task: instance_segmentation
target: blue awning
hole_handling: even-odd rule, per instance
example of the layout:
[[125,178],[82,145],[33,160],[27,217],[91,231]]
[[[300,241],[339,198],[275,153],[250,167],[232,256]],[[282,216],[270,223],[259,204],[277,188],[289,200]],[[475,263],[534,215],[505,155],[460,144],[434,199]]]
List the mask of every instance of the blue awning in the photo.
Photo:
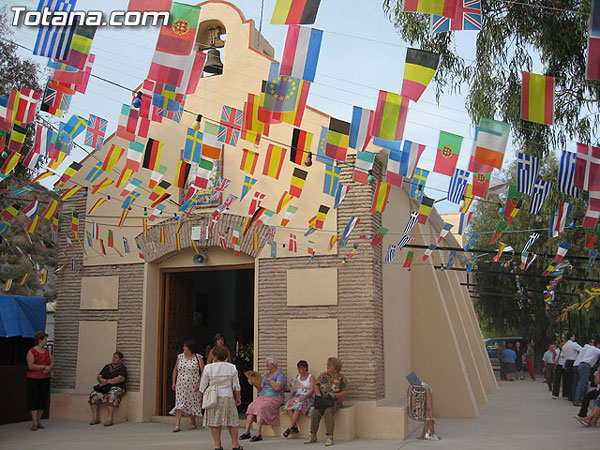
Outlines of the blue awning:
[[33,338],[35,331],[45,331],[46,321],[46,298],[4,295],[0,295],[0,337],[11,337],[18,336]]

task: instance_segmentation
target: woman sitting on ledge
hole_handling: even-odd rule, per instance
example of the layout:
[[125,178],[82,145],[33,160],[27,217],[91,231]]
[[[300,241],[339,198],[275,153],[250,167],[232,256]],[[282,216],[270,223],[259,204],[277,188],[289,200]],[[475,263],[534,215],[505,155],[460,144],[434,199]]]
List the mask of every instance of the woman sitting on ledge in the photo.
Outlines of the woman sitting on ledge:
[[[316,396],[329,397],[331,400],[316,397],[311,422],[310,438],[304,443],[308,444],[317,443],[317,434],[321,418],[325,416],[326,436],[326,441],[325,446],[329,446],[333,445],[333,436],[335,424],[335,420],[334,416],[342,405],[342,401],[348,396],[348,384],[345,377],[340,373],[342,366],[340,359],[331,356],[327,361],[327,371],[322,373],[318,378],[315,387],[315,392]],[[332,405],[323,407],[318,400],[325,402],[329,401]]]
[[123,354],[118,351],[113,354],[112,363],[105,365],[97,377],[99,384],[94,386],[94,390],[90,393],[88,403],[89,401],[93,414],[93,418],[90,422],[90,426],[100,423],[99,418],[99,404],[106,403],[108,410],[108,417],[103,426],[109,426],[113,425],[113,419],[114,409],[119,406],[125,391],[125,383],[127,376],[127,372],[126,367],[122,364]]

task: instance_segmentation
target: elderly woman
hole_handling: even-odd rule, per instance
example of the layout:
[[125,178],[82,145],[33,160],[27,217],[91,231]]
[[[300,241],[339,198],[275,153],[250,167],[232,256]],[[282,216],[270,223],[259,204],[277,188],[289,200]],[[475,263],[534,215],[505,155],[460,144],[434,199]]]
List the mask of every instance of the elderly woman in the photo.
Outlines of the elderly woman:
[[315,404],[311,420],[311,427],[309,439],[304,443],[308,444],[317,443],[317,434],[321,418],[325,416],[326,436],[326,441],[325,446],[329,446],[333,445],[333,437],[335,422],[334,416],[342,405],[342,401],[348,396],[348,384],[344,375],[341,374],[342,364],[339,358],[331,357],[327,361],[327,371],[320,374],[316,382],[315,393],[318,396],[327,396],[333,398],[333,405],[322,409],[317,409],[319,405]]
[[190,416],[190,430],[196,429],[196,417],[201,417],[202,413],[199,390],[201,374],[204,368],[204,361],[202,355],[195,353],[195,342],[189,338],[183,345],[183,353],[178,355],[177,360],[172,373],[172,388],[175,392],[175,405],[169,414],[176,416],[176,424],[172,431],[179,432],[181,421],[183,415]]
[[228,355],[227,349],[224,346],[214,347],[213,355],[214,359],[212,363],[206,366],[201,378],[200,387],[201,397],[209,386],[215,386],[217,394],[217,405],[213,408],[205,409],[205,413],[203,421],[203,426],[211,428],[211,432],[214,440],[215,449],[222,449],[221,436],[221,431],[222,427],[227,427],[231,437],[233,450],[244,450],[239,444],[238,436],[239,418],[238,412],[236,407],[241,404],[240,387],[237,370],[233,364],[226,362]]
[[113,354],[111,363],[105,365],[97,377],[99,384],[94,386],[94,390],[90,393],[88,402],[90,403],[93,415],[90,425],[95,425],[99,423],[99,404],[106,403],[108,410],[108,417],[103,426],[109,426],[113,425],[113,421],[114,409],[119,406],[122,398],[126,391],[125,384],[127,377],[127,372],[126,367],[122,364],[123,354],[118,351]]
[[27,352],[26,357],[28,371],[26,375],[27,385],[27,407],[31,414],[33,424],[30,430],[34,431],[45,428],[40,421],[44,411],[48,405],[49,392],[50,388],[51,372],[54,366],[54,362],[52,357],[46,346],[48,334],[39,330],[34,335],[34,346]]
[[314,402],[313,397],[316,382],[314,376],[308,372],[308,363],[304,360],[300,360],[297,364],[298,374],[289,387],[296,390],[295,394],[288,400],[284,408],[290,419],[289,427],[283,433],[283,437],[289,437],[290,433],[298,434],[299,430],[297,424],[300,414],[310,415],[312,414]]
[[[245,431],[240,437],[240,439],[247,439],[251,438],[251,442],[262,441],[262,424],[279,426],[280,422],[279,408],[283,402],[284,398],[284,390],[287,382],[285,374],[278,367],[277,358],[270,356],[266,358],[267,370],[263,376],[262,383],[252,380],[248,381],[258,389],[261,389],[258,397],[248,406],[247,413],[247,423]],[[251,437],[250,431],[253,423],[256,421],[257,427],[255,435]]]

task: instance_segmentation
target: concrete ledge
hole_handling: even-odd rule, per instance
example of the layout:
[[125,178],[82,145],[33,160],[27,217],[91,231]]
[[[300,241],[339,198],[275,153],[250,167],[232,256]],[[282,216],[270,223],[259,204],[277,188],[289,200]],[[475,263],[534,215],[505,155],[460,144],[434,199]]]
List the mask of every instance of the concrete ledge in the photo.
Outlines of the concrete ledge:
[[[84,422],[89,422],[93,416],[88,401],[89,394],[71,393],[57,393],[51,395],[50,417],[54,419],[68,420]],[[128,394],[125,394],[118,408],[115,408],[113,419],[113,423],[121,423],[127,421],[128,400]],[[107,407],[101,404],[99,412],[100,420],[102,424],[107,418]]]

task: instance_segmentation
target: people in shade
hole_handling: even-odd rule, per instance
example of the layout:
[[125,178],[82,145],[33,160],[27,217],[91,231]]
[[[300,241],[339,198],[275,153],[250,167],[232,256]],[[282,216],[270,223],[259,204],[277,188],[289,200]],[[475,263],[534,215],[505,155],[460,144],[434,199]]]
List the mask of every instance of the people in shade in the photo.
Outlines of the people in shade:
[[556,344],[550,344],[547,351],[544,354],[542,359],[544,364],[544,372],[545,380],[548,386],[549,391],[552,391],[553,382],[554,382],[555,371],[557,359]]
[[527,350],[525,354],[525,360],[527,369],[531,380],[534,381],[536,380],[536,377],[534,369],[535,354],[534,347],[532,343],[528,343],[527,346]]
[[509,342],[506,346],[504,353],[505,376],[507,381],[515,381],[516,364],[516,353],[513,349],[513,344]]
[[[557,354],[556,364],[553,383],[552,392],[552,399],[558,399],[560,392],[561,380],[565,381],[564,380],[564,369],[565,361],[563,353],[562,355],[562,350],[564,346],[564,341],[560,341],[556,350]],[[564,384],[563,386],[563,392],[564,390]]]
[[592,374],[592,368],[596,363],[600,357],[600,340],[593,340],[594,344],[586,344],[579,353],[574,365],[577,369],[577,376],[578,378],[574,396],[574,406],[581,406],[584,395],[588,388],[590,375]]
[[231,438],[233,450],[244,450],[239,444],[238,436],[239,418],[237,407],[241,404],[240,387],[237,369],[233,364],[226,362],[228,355],[225,346],[218,346],[214,348],[213,356],[214,358],[212,363],[206,366],[203,372],[199,388],[202,396],[209,386],[216,386],[217,398],[216,406],[205,410],[203,422],[203,427],[210,427],[214,442],[214,448],[222,450],[221,431],[223,427],[227,428]]
[[502,341],[497,351],[497,357],[499,361],[500,369],[500,380],[505,380],[506,378],[505,365],[504,354],[505,356],[506,342]]
[[311,426],[309,438],[304,444],[312,444],[317,442],[317,434],[320,422],[323,417],[325,418],[326,436],[325,446],[329,446],[333,445],[334,439],[335,416],[342,404],[343,400],[347,397],[349,387],[345,376],[341,374],[342,366],[341,360],[335,357],[330,357],[327,361],[327,371],[320,374],[316,381],[315,390],[315,395],[320,396],[328,396],[333,398],[333,405],[322,409],[314,408],[311,420]]
[[31,430],[44,429],[45,427],[41,422],[41,417],[48,406],[51,378],[51,373],[54,366],[54,361],[52,355],[46,347],[48,334],[42,331],[39,331],[34,334],[34,347],[28,350],[26,355],[26,359],[28,370],[26,375],[27,389],[27,409],[31,412],[32,423]]
[[516,355],[515,364],[515,379],[519,379],[523,380],[523,352],[521,348],[521,342],[517,341],[515,344],[514,350]]
[[220,333],[216,333],[214,339],[214,345],[207,357],[207,364],[211,364],[214,360],[214,348],[219,347],[224,347],[227,353],[227,357],[226,362],[233,362],[230,350],[225,345],[225,339],[224,335]]
[[108,415],[107,419],[104,423],[104,426],[113,426],[114,408],[118,408],[126,390],[127,369],[123,363],[123,354],[117,350],[113,355],[111,363],[105,365],[97,376],[97,380],[99,384],[95,386],[93,391],[89,395],[88,401],[92,411],[92,419],[88,424],[93,425],[100,423],[99,416],[99,406],[104,403],[107,407]]
[[[249,405],[246,413],[247,419],[247,424],[244,432],[239,439],[249,439],[253,442],[262,441],[262,426],[265,424],[278,426],[280,423],[280,418],[279,409],[284,399],[284,392],[287,382],[285,374],[278,367],[278,360],[273,356],[268,356],[266,360],[267,371],[263,375],[262,380],[254,380],[248,379],[250,383],[260,390],[259,396]],[[258,423],[254,436],[251,436],[251,427],[254,422]]]
[[594,372],[594,382],[596,386],[594,389],[592,389],[585,393],[579,412],[577,416],[581,418],[585,418],[587,417],[589,405],[591,401],[598,399],[600,392],[600,368]]
[[310,416],[312,414],[314,403],[313,395],[315,391],[316,382],[314,376],[308,372],[308,363],[304,360],[300,360],[297,364],[298,374],[290,385],[290,389],[294,392],[293,396],[286,402],[284,410],[288,415],[290,419],[289,427],[283,432],[283,436],[287,438],[292,434],[299,434],[297,422],[301,414]]
[[181,429],[181,420],[183,415],[190,417],[190,429],[196,429],[196,417],[201,417],[202,413],[199,390],[201,375],[204,365],[203,356],[195,352],[195,342],[191,339],[184,341],[183,348],[183,353],[178,355],[172,374],[172,388],[175,392],[175,405],[169,413],[176,416],[176,422],[172,432],[179,432]]
[[600,398],[597,398],[594,403],[594,407],[590,415],[584,418],[577,416],[574,417],[582,424],[587,427],[592,426],[596,426],[599,418],[600,418]]
[[568,398],[569,401],[573,401],[573,397],[574,391],[573,387],[574,369],[574,363],[578,355],[582,348],[575,340],[575,335],[571,335],[562,347],[562,354],[565,360],[563,384],[563,396]]

